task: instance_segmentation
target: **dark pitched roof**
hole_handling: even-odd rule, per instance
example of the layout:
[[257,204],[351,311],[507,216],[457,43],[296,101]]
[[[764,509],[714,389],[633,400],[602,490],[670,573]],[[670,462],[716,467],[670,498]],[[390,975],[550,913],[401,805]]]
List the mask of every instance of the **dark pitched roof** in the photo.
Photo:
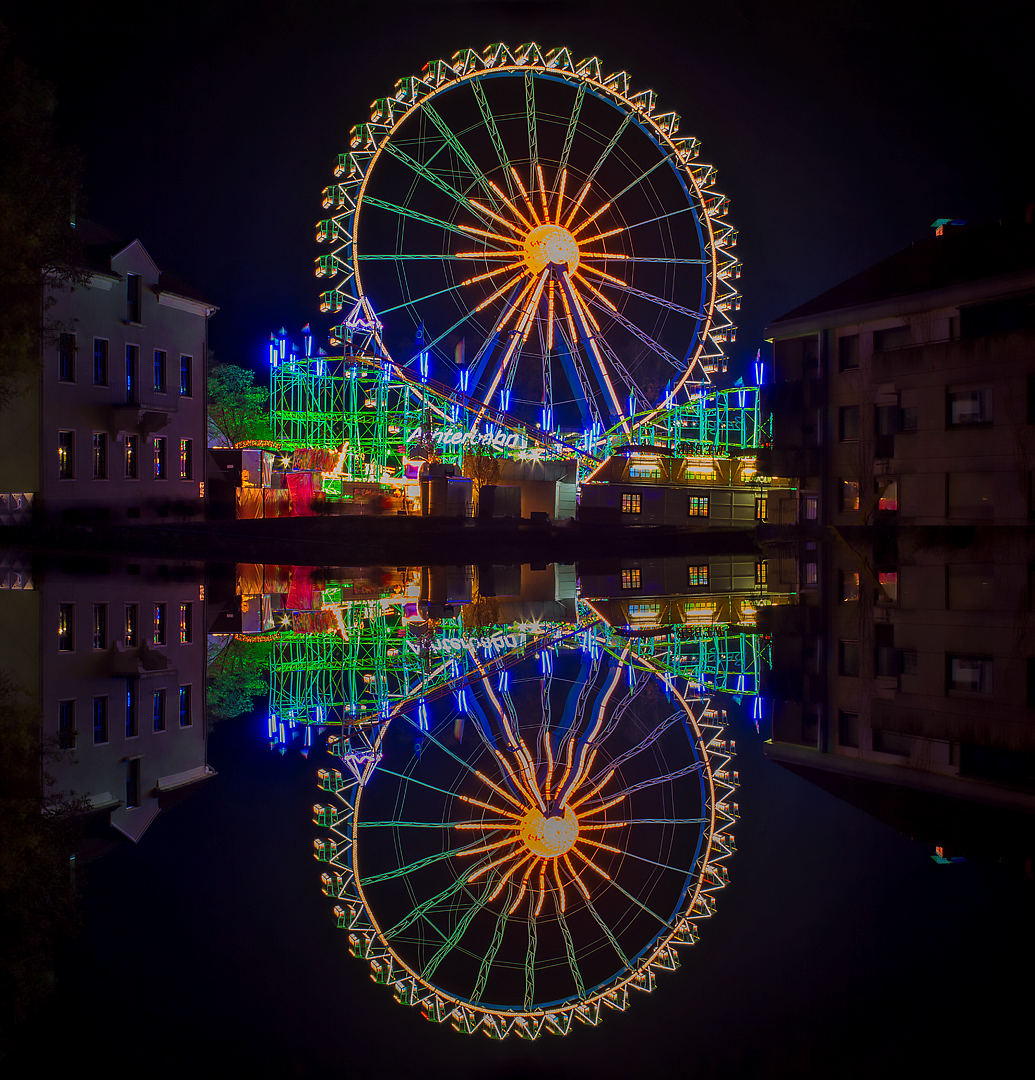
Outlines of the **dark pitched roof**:
[[1035,225],[996,222],[988,225],[966,228],[919,241],[826,291],[813,299],[772,321],[772,326],[802,318],[995,277],[1035,267]]
[[[81,246],[81,259],[84,269],[112,275],[111,258],[131,243],[100,224],[80,217],[75,225],[75,235]],[[159,289],[185,298],[212,305],[211,301],[197,288],[171,271],[161,269]]]

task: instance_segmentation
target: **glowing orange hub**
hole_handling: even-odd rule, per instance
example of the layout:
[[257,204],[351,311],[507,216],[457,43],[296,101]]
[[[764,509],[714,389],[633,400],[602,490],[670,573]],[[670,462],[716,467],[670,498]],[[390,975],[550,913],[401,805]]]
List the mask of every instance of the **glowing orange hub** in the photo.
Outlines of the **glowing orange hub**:
[[571,232],[559,224],[543,224],[531,230],[523,241],[525,263],[534,277],[551,264],[565,265],[570,275],[577,269],[579,262],[579,248]]
[[521,823],[519,834],[520,839],[531,853],[541,858],[555,858],[563,855],[571,849],[577,841],[579,833],[577,817],[571,807],[566,806],[562,817],[546,817],[536,808],[528,810]]

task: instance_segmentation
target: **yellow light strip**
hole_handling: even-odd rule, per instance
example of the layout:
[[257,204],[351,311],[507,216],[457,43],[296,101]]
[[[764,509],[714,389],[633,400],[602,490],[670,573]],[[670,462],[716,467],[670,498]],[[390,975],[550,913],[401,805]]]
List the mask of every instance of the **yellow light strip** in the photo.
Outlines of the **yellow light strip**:
[[544,223],[549,223],[549,215],[542,170],[541,166],[537,163],[537,173],[539,184]]
[[566,895],[560,875],[559,870],[559,860],[555,858],[553,861],[553,869],[555,878],[560,896],[560,912],[564,913],[566,906]]
[[[573,284],[572,287],[572,296],[576,306],[582,316],[590,322],[596,331],[600,333],[600,327],[595,317],[586,304],[584,304],[582,298]],[[620,414],[620,409],[616,409]],[[612,397],[614,398],[613,390]]]
[[[514,863],[516,864],[508,870],[502,877],[495,890],[489,898],[490,901],[496,897],[502,889],[506,882],[514,872],[528,860],[534,858],[531,853],[521,860]],[[467,882],[470,883],[470,877]]]
[[580,246],[584,244],[588,244],[596,240],[603,239],[625,231],[624,227],[619,227],[609,231],[593,235],[577,242]]
[[568,742],[567,758],[566,767],[561,779],[557,786],[558,791],[563,790],[567,778],[571,771],[575,740],[574,737],[569,737]]
[[617,309],[615,305],[595,287],[585,279],[576,271],[573,276],[578,280],[590,291],[595,295],[608,307],[617,313]]
[[[475,312],[480,311],[498,298],[523,277],[524,272],[511,279],[475,308]],[[514,267],[509,267],[506,269],[511,269]]]
[[539,892],[539,897],[533,914],[533,918],[538,917],[543,905],[545,898],[546,890],[545,886],[546,860],[542,859],[540,865],[539,882],[538,886]]
[[469,203],[483,213],[497,221],[520,236],[520,230],[513,224],[480,203],[473,199],[468,199]]
[[578,842],[582,843],[586,843],[603,850],[609,851],[615,853],[622,853],[621,849],[613,846],[597,842],[586,837],[580,837]]
[[[593,789],[576,801],[569,804],[573,810],[587,801],[609,781],[614,774],[615,770],[613,768]],[[589,811],[587,814],[578,816],[589,816]]]
[[558,198],[556,218],[556,223],[560,224],[561,212],[563,203],[567,172],[566,168],[562,170]]
[[[592,824],[582,824],[580,820],[579,829],[581,834],[582,831],[594,831],[622,827],[628,823],[619,821],[617,822],[598,823]],[[519,828],[519,826],[509,826],[512,828]]]
[[494,790],[523,811],[528,808],[523,806],[520,802],[502,788],[497,785],[482,772],[476,770],[475,775]]
[[589,252],[579,251],[579,258],[580,266],[586,259],[621,260],[625,260],[629,257],[624,254],[604,251],[600,252]]
[[590,899],[589,893],[582,881],[580,876],[575,870],[566,853],[562,858],[571,876],[586,900]]
[[516,264],[512,263],[498,268],[492,271],[479,275],[461,282],[461,286],[466,286],[484,280],[513,269]]
[[605,803],[591,811],[588,811],[584,816],[588,817],[603,811],[620,802],[626,797],[624,792],[610,801]]
[[[551,790],[551,784],[553,768],[552,742],[551,742],[549,730],[545,731],[545,737],[547,756],[547,768],[544,797],[549,801]],[[551,304],[551,313],[552,311],[552,302]]]
[[459,228],[463,231],[495,239],[518,247],[522,247],[522,240],[510,238],[468,225],[460,225]]
[[507,838],[500,841],[461,851],[455,853],[457,857],[465,857],[469,855],[477,854],[492,850],[495,850],[506,845],[518,843],[518,838]]
[[[576,229],[572,230],[572,236],[575,236],[584,229],[609,208],[612,203],[608,202],[601,207],[580,225]],[[579,243],[584,243],[588,241],[582,241]],[[616,231],[622,231],[620,229]]]
[[[588,266],[581,267],[582,268],[604,279],[612,282],[618,285],[625,287],[627,283],[623,280],[598,269]],[[581,264],[581,257],[580,259],[580,266]]]
[[519,220],[526,226],[529,231],[534,227],[524,216],[493,181],[489,180],[490,185],[501,199],[505,203],[515,216]]
[[529,209],[537,225],[541,224],[531,200],[524,186],[516,169],[512,166],[510,170],[516,182],[525,202]]
[[572,348],[577,350],[577,343],[579,339],[569,305],[566,292],[562,287],[560,291],[561,298],[567,321],[572,338]]
[[605,871],[600,868],[591,860],[580,852],[576,846],[570,850],[574,853],[601,876],[606,880],[610,881],[612,879]]
[[524,345],[527,340],[531,330],[536,312],[547,280],[547,275],[544,273],[534,296],[526,309],[526,314],[524,317],[524,327],[521,344]]
[[577,199],[569,216],[564,225],[565,228],[569,227],[590,188],[590,182],[587,182]]
[[507,860],[516,858],[516,853],[511,852],[479,868],[472,870],[467,879],[469,884],[496,867],[506,862]]
[[507,810],[499,808],[464,795],[459,795],[460,800],[472,805],[475,805],[514,819],[520,821],[522,820],[522,815],[515,814]]
[[514,913],[524,896],[527,889],[527,883],[533,871],[539,860],[537,859],[530,863],[523,876],[518,894],[513,903],[508,911],[508,915]]
[[[519,254],[515,252],[494,252],[488,249],[484,249],[480,251],[455,253],[454,257],[458,258],[485,259],[491,259],[495,261],[503,259],[514,259]],[[523,254],[516,259],[515,265],[523,261]],[[580,252],[580,259],[584,257]]]

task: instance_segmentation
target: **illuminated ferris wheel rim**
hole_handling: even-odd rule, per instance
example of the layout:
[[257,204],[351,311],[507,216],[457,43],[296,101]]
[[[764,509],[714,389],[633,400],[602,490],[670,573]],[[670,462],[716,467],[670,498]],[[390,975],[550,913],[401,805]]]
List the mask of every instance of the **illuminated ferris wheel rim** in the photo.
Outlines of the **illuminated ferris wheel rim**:
[[[351,277],[355,297],[364,297],[361,267],[363,256],[357,241],[357,226],[371,176],[386,147],[403,124],[435,98],[461,85],[516,74],[530,74],[584,90],[626,114],[628,123],[634,124],[664,155],[690,203],[701,246],[706,289],[695,342],[683,361],[683,372],[653,408],[625,417],[618,406],[617,422],[609,427],[626,429],[648,423],[669,406],[699,368],[699,382],[710,382],[701,357],[722,355],[720,340],[714,332],[731,333],[734,324],[718,307],[720,299],[730,308],[738,295],[727,279],[740,264],[730,253],[720,266],[720,253],[735,242],[735,231],[729,226],[719,241],[713,221],[725,216],[729,200],[708,186],[715,169],[705,165],[695,167],[697,140],[691,136],[676,140],[679,118],[674,112],[662,113],[656,108],[653,90],[631,93],[625,71],[605,76],[596,57],[574,64],[569,49],[553,49],[544,56],[533,42],[511,52],[502,44],[488,46],[481,55],[471,49],[454,53],[453,62],[431,61],[420,76],[398,80],[395,95],[375,102],[370,123],[354,126],[350,140],[353,151],[361,147],[371,156],[365,164],[352,208],[340,217],[351,217],[353,224],[341,249],[347,250],[345,286]],[[345,170],[339,163],[338,176]]]
[[[375,916],[364,888],[357,856],[363,784],[357,785],[352,820],[350,840],[354,884],[365,913],[382,948],[408,977],[453,1009],[465,1011],[475,1028],[482,1017],[493,1017],[510,1024],[522,1020],[542,1023],[546,1018],[567,1014],[572,1017],[580,1010],[600,1003],[610,1004],[619,993],[630,988],[645,989],[643,981],[650,978],[653,971],[671,969],[675,965],[663,962],[666,954],[671,955],[676,946],[690,943],[683,935],[691,920],[707,913],[699,905],[709,868],[726,856],[714,841],[727,826],[727,822],[717,827],[717,808],[733,789],[719,795],[706,737],[687,699],[670,683],[670,688],[677,701],[701,766],[699,773],[704,813],[695,853],[676,906],[665,927],[632,958],[620,974],[600,982],[579,995],[571,995],[530,1008],[483,1003],[451,993],[423,976],[391,944]],[[655,677],[663,680],[664,674],[649,658],[637,657],[638,665]],[[378,753],[390,725],[385,725],[378,733],[373,752]]]

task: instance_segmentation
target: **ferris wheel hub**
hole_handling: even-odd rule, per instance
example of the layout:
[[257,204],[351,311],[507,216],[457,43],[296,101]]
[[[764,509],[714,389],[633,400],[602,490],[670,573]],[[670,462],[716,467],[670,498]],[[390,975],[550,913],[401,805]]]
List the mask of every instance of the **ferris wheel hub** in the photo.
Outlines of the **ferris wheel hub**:
[[557,858],[567,853],[575,845],[579,835],[578,820],[572,808],[567,806],[562,817],[546,817],[537,808],[530,809],[522,820],[519,835],[529,852],[541,858]]
[[561,225],[555,224],[542,224],[530,231],[524,240],[524,261],[532,275],[536,276],[551,264],[564,266],[570,274],[575,272],[579,263],[579,249],[572,233]]

